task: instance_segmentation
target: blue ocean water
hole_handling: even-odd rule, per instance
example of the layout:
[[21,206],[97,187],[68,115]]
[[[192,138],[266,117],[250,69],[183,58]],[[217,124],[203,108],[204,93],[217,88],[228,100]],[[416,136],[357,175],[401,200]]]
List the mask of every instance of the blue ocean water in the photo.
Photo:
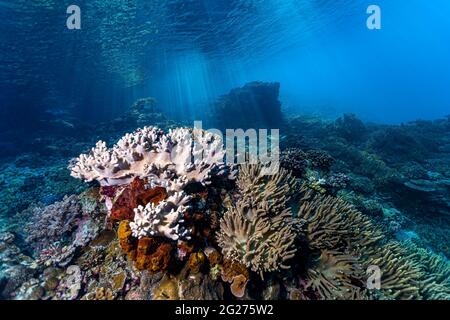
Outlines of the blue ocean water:
[[[37,115],[46,109],[68,110],[85,119],[103,119],[114,116],[140,97],[153,96],[173,115],[200,119],[206,111],[208,101],[252,80],[281,81],[281,99],[285,107],[296,112],[315,113],[334,117],[344,112],[355,112],[366,120],[391,123],[420,119],[434,119],[449,114],[450,92],[445,88],[450,79],[450,19],[450,6],[446,0],[379,1],[276,0],[226,1],[169,0],[143,1],[76,1],[82,10],[82,30],[66,30],[66,6],[55,0],[37,1],[18,0],[10,1],[5,0],[0,3],[0,44],[1,64],[0,75],[2,119],[22,122],[24,126],[32,125]],[[367,30],[367,7],[372,4],[380,5],[382,17],[382,30]]]

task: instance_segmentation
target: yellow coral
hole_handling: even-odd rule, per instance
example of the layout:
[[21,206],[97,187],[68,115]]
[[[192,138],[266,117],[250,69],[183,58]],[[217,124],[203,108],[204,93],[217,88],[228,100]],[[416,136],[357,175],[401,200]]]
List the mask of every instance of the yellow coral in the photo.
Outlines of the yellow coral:
[[178,283],[176,279],[172,277],[168,276],[166,276],[161,282],[159,286],[155,291],[153,299],[156,300],[179,300],[178,285]]

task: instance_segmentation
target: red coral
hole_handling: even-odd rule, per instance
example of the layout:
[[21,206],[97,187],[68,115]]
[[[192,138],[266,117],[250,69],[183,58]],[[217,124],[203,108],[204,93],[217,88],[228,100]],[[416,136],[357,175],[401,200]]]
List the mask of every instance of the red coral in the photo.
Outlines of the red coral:
[[150,189],[145,189],[145,181],[137,177],[133,181],[129,186],[125,187],[115,201],[112,207],[110,218],[112,222],[126,220],[134,220],[134,213],[133,209],[138,207],[140,205],[146,206],[149,202],[156,204],[168,197],[165,188],[157,187]]

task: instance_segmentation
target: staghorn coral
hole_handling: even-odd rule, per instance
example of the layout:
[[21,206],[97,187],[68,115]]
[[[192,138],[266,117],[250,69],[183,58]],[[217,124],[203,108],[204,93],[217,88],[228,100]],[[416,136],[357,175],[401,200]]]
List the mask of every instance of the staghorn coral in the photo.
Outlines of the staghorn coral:
[[135,177],[148,178],[152,185],[159,185],[163,187],[173,185],[181,189],[190,183],[195,182],[206,185],[210,183],[210,179],[213,175],[231,177],[224,162],[225,151],[220,137],[199,129],[193,129],[179,128],[171,130],[165,135],[161,130],[151,127],[144,127],[124,136],[110,149],[106,148],[106,143],[102,141],[97,142],[96,146],[87,154],[82,154],[68,166],[73,177],[89,182],[96,180],[103,186],[121,185],[130,183]]

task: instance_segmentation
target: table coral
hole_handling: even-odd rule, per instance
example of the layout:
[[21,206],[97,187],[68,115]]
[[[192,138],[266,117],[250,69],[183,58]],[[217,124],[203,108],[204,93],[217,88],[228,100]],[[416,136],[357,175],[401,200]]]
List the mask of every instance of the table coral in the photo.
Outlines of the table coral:
[[81,154],[70,166],[72,176],[87,181],[95,180],[104,186],[129,184],[135,177],[150,178],[156,185],[166,182],[169,178],[178,177],[183,179],[178,181],[181,189],[191,182],[198,182],[207,185],[213,173],[217,175],[228,175],[224,162],[225,151],[220,138],[203,130],[179,128],[172,130],[165,134],[159,129],[151,127],[144,127],[124,136],[110,149],[106,148],[106,143],[102,141],[97,142],[96,146],[87,154]]

